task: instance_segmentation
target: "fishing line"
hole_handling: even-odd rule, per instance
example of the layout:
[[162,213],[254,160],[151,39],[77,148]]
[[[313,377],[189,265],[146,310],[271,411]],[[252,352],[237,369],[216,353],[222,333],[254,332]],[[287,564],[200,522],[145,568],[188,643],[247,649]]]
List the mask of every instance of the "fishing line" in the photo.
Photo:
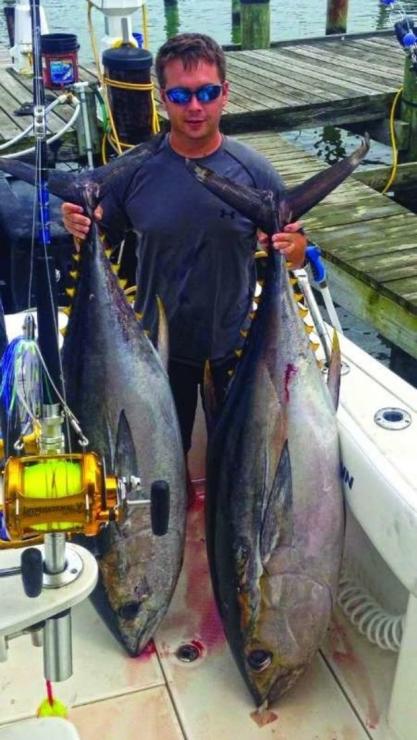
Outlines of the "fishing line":
[[[52,309],[52,321],[54,329],[54,337],[58,352],[58,361],[59,373],[63,396],[59,393],[52,379],[41,352],[38,342],[35,343],[36,351],[45,375],[51,387],[62,402],[65,409],[68,409],[64,379],[62,359],[59,349],[59,327],[57,313],[53,308],[55,303],[50,269],[46,269],[47,287],[50,305]],[[51,224],[45,222],[46,209],[42,207],[42,203],[37,203],[36,195],[33,202],[32,225],[32,232],[30,256],[30,265],[27,300],[27,308],[31,309],[31,299],[34,273],[35,249],[36,214],[39,213],[39,236],[46,266],[48,265],[47,234]],[[42,184],[42,158],[41,148],[37,146],[35,150],[35,193],[40,193]],[[35,99],[40,100],[43,82],[39,76],[34,74],[34,85]],[[40,49],[40,41],[39,34],[34,34],[34,53],[39,59]],[[65,420],[69,450],[71,453],[71,439],[68,413],[65,413]],[[45,384],[50,403],[53,397],[49,390],[49,385]],[[28,407],[24,400],[19,397],[27,413]],[[45,108],[42,115],[46,114]]]

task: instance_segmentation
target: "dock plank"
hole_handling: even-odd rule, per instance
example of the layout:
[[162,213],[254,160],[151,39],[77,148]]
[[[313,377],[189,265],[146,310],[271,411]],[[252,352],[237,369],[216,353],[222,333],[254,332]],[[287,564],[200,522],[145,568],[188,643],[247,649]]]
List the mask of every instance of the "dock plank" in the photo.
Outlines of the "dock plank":
[[[249,78],[258,93],[253,98],[251,108],[241,116],[231,111],[225,113],[224,122],[226,130],[231,132],[272,127],[282,130],[328,122],[336,124],[364,120],[373,120],[387,116],[395,93],[403,79],[404,54],[396,40],[387,35],[380,38],[353,38],[348,35],[335,41],[327,37],[306,42],[289,42],[277,45],[265,50],[241,51],[228,51],[226,55],[229,75],[237,98],[245,96]],[[271,93],[277,91],[274,108],[270,105]],[[259,93],[264,94],[264,101],[259,102]],[[292,100],[287,101],[288,93],[292,93]]]

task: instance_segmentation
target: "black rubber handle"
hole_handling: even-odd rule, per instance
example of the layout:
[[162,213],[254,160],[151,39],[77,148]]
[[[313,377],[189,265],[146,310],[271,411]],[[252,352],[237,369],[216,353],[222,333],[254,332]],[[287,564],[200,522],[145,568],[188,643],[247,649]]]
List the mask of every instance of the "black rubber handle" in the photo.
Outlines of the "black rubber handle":
[[31,598],[34,598],[39,596],[42,590],[43,572],[43,562],[42,553],[39,549],[33,548],[29,548],[24,550],[21,556],[21,568],[23,587],[26,595]]
[[170,507],[170,494],[168,482],[161,480],[153,481],[151,488],[151,522],[153,534],[157,536],[162,536],[166,534],[168,530]]

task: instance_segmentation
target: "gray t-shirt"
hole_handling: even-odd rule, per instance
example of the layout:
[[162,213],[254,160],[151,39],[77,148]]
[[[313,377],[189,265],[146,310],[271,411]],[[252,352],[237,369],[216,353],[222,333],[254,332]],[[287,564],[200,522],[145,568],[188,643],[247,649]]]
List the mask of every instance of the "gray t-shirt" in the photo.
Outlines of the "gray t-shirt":
[[[206,359],[219,360],[231,355],[239,344],[240,330],[250,312],[255,282],[255,264],[253,256],[256,246],[256,229],[254,224],[226,205],[217,197],[206,190],[187,169],[184,158],[173,152],[166,135],[155,150],[129,179],[119,182],[116,177],[105,193],[102,203],[104,212],[103,224],[112,241],[117,241],[128,228],[137,233],[137,282],[138,288],[136,310],[144,314],[144,326],[154,332],[156,320],[155,295],[161,297],[168,319],[171,358],[195,365],[204,363]],[[241,143],[225,136],[222,146],[215,153],[198,161],[217,173],[241,184],[282,193],[284,188],[281,178],[265,158]]]

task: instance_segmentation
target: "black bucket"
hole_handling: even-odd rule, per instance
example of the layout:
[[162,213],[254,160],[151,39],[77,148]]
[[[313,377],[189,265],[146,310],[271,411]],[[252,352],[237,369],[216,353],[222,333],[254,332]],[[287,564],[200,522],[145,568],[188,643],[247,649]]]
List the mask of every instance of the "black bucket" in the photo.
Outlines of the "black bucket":
[[42,65],[43,71],[43,80],[46,87],[51,89],[62,88],[73,84],[78,81],[78,52],[79,46],[76,35],[72,34],[56,33],[54,34],[42,34],[41,39]]
[[108,91],[108,97],[119,140],[125,144],[137,144],[149,138],[152,133],[152,123],[153,111],[151,90],[124,89],[117,87],[117,83],[132,84],[149,84],[151,80],[152,54],[147,50],[126,45],[118,48],[111,48],[103,51],[102,60]]

